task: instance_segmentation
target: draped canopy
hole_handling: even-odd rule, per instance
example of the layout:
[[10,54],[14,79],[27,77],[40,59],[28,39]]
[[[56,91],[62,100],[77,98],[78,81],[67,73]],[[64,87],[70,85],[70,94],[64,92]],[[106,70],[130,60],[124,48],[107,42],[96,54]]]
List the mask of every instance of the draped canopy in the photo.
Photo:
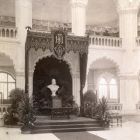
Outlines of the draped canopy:
[[27,36],[25,48],[25,92],[28,93],[28,86],[29,82],[28,78],[29,72],[29,52],[31,48],[34,49],[36,50],[34,51],[38,51],[38,49],[41,49],[43,51],[50,50],[57,59],[63,59],[63,56],[71,51],[72,51],[75,53],[79,53],[79,57],[80,77],[80,91],[81,103],[82,105],[83,93],[83,89],[85,85],[86,74],[87,60],[88,49],[89,41],[88,37],[83,37],[67,35],[67,33],[61,30],[52,31],[51,33],[35,32],[28,30],[27,32]]

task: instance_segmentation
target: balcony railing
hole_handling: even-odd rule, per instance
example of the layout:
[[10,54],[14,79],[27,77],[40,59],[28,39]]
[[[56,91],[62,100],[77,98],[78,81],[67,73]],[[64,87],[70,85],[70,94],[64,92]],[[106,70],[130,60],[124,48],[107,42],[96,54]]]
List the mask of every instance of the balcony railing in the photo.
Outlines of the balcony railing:
[[[67,22],[64,23],[60,21],[61,22],[57,21],[45,20],[41,20],[33,19],[32,22],[32,29],[36,31],[40,31],[49,32],[53,29],[54,29],[63,28],[61,29],[68,31],[66,32],[71,32],[72,28],[72,27],[71,23]],[[92,25],[86,25],[86,33],[91,35],[109,36],[118,37],[119,33],[119,31],[118,27],[114,28],[110,27],[104,27],[100,26],[102,27],[97,26],[99,27]],[[0,26],[7,27],[15,27],[15,17],[5,16],[0,16]]]
[[136,110],[140,111],[140,101],[137,105],[136,103]]
[[99,46],[114,47],[121,47],[122,46],[122,42],[121,38],[115,37],[100,36],[90,36],[90,44],[93,45]]
[[16,28],[12,27],[0,27],[0,37],[7,38],[16,38],[17,31]]
[[11,104],[0,104],[0,114],[2,114],[6,112],[7,112],[8,108],[10,105]]
[[108,107],[110,111],[121,111],[122,109],[122,104],[116,103],[108,103]]
[[140,37],[137,37],[136,40],[137,47],[140,47]]

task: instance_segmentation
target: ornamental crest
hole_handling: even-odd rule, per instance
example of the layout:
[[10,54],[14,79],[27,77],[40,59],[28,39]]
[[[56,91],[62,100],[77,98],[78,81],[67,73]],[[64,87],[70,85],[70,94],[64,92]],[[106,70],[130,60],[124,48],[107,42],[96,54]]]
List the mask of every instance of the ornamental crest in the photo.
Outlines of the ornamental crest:
[[60,30],[58,31],[54,31],[53,36],[54,42],[54,46],[53,50],[54,54],[58,59],[62,59],[66,51],[65,47],[66,49],[65,44],[66,46],[66,36],[65,32],[64,32]]

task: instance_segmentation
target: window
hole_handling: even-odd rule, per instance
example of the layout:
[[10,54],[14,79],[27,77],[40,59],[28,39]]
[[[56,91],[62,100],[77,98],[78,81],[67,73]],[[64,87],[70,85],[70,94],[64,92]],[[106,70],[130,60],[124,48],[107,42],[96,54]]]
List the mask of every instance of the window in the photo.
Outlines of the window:
[[3,98],[0,100],[4,100],[2,101],[9,99],[9,94],[12,89],[15,89],[15,80],[10,74],[2,72],[0,72],[0,92],[2,93],[0,98]]
[[112,78],[109,82],[109,79],[106,80],[105,78],[101,78],[99,82],[99,92],[98,96],[99,94],[99,99],[103,97],[107,98],[108,100],[112,102],[117,101],[118,97],[118,87],[116,79]]
[[116,80],[115,79],[111,79],[110,83],[109,84],[109,90],[110,94],[108,95],[110,95],[110,99],[117,99],[118,97],[117,84]]
[[107,97],[107,83],[105,79],[103,78],[101,78],[99,82],[99,98],[106,97]]

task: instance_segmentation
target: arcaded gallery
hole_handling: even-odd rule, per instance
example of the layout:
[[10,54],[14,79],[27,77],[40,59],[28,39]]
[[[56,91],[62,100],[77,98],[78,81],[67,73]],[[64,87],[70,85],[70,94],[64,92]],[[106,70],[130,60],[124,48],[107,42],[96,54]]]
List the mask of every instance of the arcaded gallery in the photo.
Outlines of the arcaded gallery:
[[1,119],[0,123],[2,126],[2,120],[7,125],[12,124],[21,125],[22,133],[36,133],[59,132],[69,132],[91,130],[103,130],[110,126],[116,122],[117,126],[122,125],[123,116],[133,116],[138,117],[140,114],[140,28],[140,12],[139,8],[140,4],[140,0],[52,0],[0,0],[0,109]]

